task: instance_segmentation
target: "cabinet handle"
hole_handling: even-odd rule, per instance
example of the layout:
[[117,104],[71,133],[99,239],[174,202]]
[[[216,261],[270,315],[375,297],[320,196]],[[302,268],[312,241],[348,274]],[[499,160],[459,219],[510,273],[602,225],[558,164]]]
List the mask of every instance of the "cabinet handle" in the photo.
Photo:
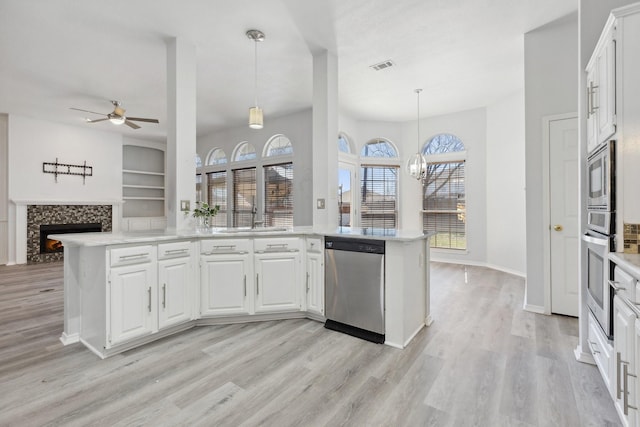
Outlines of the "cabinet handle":
[[167,283],[163,284],[163,302],[162,304],[163,308],[166,308],[166,284]]
[[587,86],[586,91],[587,89],[587,115],[588,119],[590,117],[592,113],[591,104],[591,90],[590,86]]
[[246,277],[246,273],[244,276],[244,295],[246,298],[247,294],[247,288]]
[[151,312],[151,294],[152,290],[150,286],[148,289],[148,311]]
[[621,365],[622,361],[621,360],[621,353],[617,351],[616,356],[616,396],[618,400],[621,399],[621,395],[622,391],[620,385],[621,387],[621,377],[620,379]]
[[256,294],[259,295],[259,274],[256,274]]
[[187,248],[182,248],[184,249],[166,250],[165,253],[166,255],[175,254],[184,253],[190,250]]
[[120,256],[119,257],[120,260],[124,260],[136,258],[140,258],[145,257],[149,255],[148,253],[138,253],[140,254],[136,254]]
[[617,292],[621,290],[626,290],[626,288],[619,285],[620,282],[611,280],[608,280],[608,284]]
[[310,289],[309,284],[309,272],[307,272],[306,275],[306,291],[308,295]]
[[591,82],[591,104],[592,114],[595,114],[595,109],[596,111],[599,107],[595,105],[594,98],[595,100],[595,96],[596,90],[600,87],[597,85],[593,85],[593,82]]
[[628,373],[628,364],[624,363],[623,366],[623,389],[624,393],[623,397],[623,401],[624,415],[628,415],[629,408],[633,409],[637,409],[637,407],[633,406],[628,403],[628,397],[629,393],[628,386],[628,377],[630,376],[635,378],[636,375]]

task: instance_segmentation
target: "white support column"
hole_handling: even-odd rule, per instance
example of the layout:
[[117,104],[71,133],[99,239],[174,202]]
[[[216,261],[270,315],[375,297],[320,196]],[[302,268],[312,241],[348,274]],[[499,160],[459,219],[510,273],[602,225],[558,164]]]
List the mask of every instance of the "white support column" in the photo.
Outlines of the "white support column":
[[167,140],[166,163],[166,189],[165,196],[167,204],[167,223],[169,228],[181,229],[189,227],[189,216],[180,211],[181,200],[188,200],[193,210],[195,202],[195,164],[196,142],[196,51],[194,45],[178,38],[174,38],[167,43]]
[[[321,226],[336,227],[338,223],[337,179],[338,153],[337,146],[338,124],[338,59],[336,55],[324,50],[313,55],[313,113],[312,117],[313,129],[313,204],[313,226]],[[318,205],[324,201],[324,208]]]

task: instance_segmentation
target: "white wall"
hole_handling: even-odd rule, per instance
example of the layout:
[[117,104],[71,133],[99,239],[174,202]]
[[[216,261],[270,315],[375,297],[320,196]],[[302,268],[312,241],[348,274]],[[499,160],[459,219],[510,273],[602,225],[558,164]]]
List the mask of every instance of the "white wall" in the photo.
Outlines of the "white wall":
[[[14,115],[9,115],[9,200],[44,200],[89,201],[122,200],[122,136],[116,133],[102,132],[80,127],[57,124]],[[84,183],[81,176],[59,175],[57,184],[54,175],[42,172],[43,162],[55,162],[57,157],[59,163],[82,165],[85,160],[87,165],[93,167],[93,176],[87,177]]]
[[7,132],[8,118],[7,114],[0,114],[0,265],[7,263],[8,259],[9,236],[8,231],[8,160],[7,156],[8,152],[8,136]]
[[524,88],[493,105],[487,107],[487,158],[486,162],[487,178],[487,264],[495,268],[524,276],[526,269],[526,225],[525,192],[525,135],[524,112]]
[[525,118],[526,146],[525,150],[526,166],[526,236],[527,258],[526,267],[527,275],[526,298],[525,305],[535,311],[544,311],[544,256],[543,237],[548,231],[548,224],[544,224],[542,206],[543,193],[541,176],[542,170],[542,152],[543,134],[542,121],[544,116],[575,112],[578,108],[578,23],[577,14],[573,14],[543,26],[525,34]]
[[255,147],[259,157],[262,154],[265,144],[273,135],[282,134],[288,137],[292,142],[294,153],[294,226],[312,225],[314,203],[312,199],[313,195],[312,160],[312,122],[311,109],[281,117],[271,117],[265,115],[264,128],[259,130],[251,129],[247,126],[235,127],[197,138],[197,152],[204,163],[210,150],[214,148],[222,148],[230,160],[234,149],[239,142],[247,141]]

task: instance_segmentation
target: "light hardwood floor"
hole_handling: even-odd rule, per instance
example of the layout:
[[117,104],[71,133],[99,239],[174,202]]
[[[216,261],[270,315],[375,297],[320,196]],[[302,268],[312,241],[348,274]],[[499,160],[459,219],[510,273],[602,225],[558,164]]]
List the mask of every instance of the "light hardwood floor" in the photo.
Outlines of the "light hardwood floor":
[[102,361],[78,343],[64,348],[58,339],[62,330],[62,264],[0,267],[0,426],[78,425],[223,426],[404,426],[609,426],[621,425],[596,367],[576,362],[572,353],[577,343],[577,320],[569,317],[536,315],[522,310],[524,280],[485,268],[438,264],[431,266],[433,326],[424,329],[405,351],[371,343],[322,328],[323,324],[306,319],[196,328]]

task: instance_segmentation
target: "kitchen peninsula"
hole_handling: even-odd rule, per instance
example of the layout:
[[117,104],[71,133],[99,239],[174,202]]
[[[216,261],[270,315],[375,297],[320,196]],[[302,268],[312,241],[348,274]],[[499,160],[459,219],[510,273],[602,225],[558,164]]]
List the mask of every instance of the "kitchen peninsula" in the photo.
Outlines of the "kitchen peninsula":
[[324,236],[384,240],[386,247],[384,266],[385,344],[404,349],[423,326],[431,324],[429,292],[429,235],[418,231],[388,230],[383,233],[368,229],[341,229],[325,230],[309,227],[296,227],[292,229],[279,228],[195,230],[164,230],[140,233],[96,233],[62,234],[49,236],[64,243],[64,329],[61,340],[65,345],[80,341],[98,356],[104,358],[195,326],[296,318],[324,321]]

